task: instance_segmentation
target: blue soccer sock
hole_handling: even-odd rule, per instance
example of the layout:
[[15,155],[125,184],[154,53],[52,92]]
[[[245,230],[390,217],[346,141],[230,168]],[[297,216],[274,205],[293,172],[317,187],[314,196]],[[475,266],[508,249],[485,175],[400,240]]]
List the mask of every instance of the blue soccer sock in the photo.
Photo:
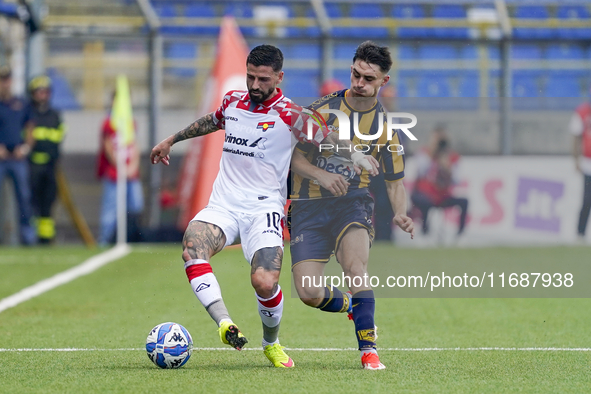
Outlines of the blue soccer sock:
[[370,349],[376,349],[376,336],[374,319],[375,309],[375,299],[373,290],[364,290],[354,294],[352,299],[353,307],[353,318],[355,326],[356,334],[359,346],[359,350]]
[[347,311],[349,307],[349,298],[342,293],[338,288],[334,287],[332,288],[326,287],[324,288],[325,294],[324,298],[320,304],[317,308],[323,311],[330,312],[338,313]]

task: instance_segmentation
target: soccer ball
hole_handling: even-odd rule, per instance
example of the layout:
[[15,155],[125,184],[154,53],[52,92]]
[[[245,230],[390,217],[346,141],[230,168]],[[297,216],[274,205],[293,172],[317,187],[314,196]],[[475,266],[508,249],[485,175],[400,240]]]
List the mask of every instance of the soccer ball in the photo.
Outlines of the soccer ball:
[[192,339],[188,331],[184,327],[179,324],[171,322],[167,322],[158,325],[151,330],[146,341],[146,348],[147,354],[151,361],[159,367],[165,369],[179,368],[187,362],[191,356],[193,345]]

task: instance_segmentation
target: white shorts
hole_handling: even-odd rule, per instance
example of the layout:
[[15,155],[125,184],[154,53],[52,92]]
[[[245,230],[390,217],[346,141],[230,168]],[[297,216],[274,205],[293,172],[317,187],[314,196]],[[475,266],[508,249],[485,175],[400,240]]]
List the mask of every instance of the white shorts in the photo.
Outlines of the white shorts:
[[283,231],[285,218],[284,215],[283,207],[275,206],[271,205],[268,212],[262,213],[251,214],[239,212],[232,212],[224,208],[210,204],[198,213],[192,220],[196,220],[213,224],[221,228],[226,237],[226,246],[241,242],[244,255],[250,265],[255,252],[263,248],[272,247],[281,247],[283,251]]

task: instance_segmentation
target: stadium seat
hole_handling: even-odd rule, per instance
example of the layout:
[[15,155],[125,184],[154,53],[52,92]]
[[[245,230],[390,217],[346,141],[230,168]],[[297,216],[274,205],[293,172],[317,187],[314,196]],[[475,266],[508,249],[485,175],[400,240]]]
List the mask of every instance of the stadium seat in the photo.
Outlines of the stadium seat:
[[[580,5],[562,5],[557,7],[556,15],[558,19],[576,20],[579,19],[591,19],[591,15],[587,7]],[[557,28],[557,34],[559,38],[572,39],[591,39],[591,28]]]
[[[185,42],[168,42],[163,49],[165,59],[177,59],[182,60],[191,59],[195,59],[197,55],[197,46],[195,43]],[[196,72],[195,67],[170,67],[165,70],[175,76],[183,78],[191,78],[195,76]]]
[[[310,26],[305,29],[305,33],[307,37],[312,38],[316,37],[320,37],[321,33],[321,30],[319,26],[315,25],[316,26]],[[311,7],[309,7],[306,12],[306,17],[314,19],[317,23],[316,19],[316,15],[314,9]]]
[[571,75],[551,76],[547,80],[545,95],[548,97],[547,104],[548,109],[571,110],[576,107],[581,99],[581,85],[579,79],[575,76]]
[[[514,13],[514,17],[518,19],[537,19],[541,20],[549,18],[548,8],[544,6],[530,5],[519,5],[515,7]],[[546,28],[530,28],[516,27],[513,31],[513,36],[516,38],[533,38],[548,39],[554,37],[554,30]]]
[[[342,18],[343,14],[340,7],[338,3],[324,3],[327,14],[329,18],[334,19]],[[334,37],[345,37],[349,35],[349,28],[343,27],[336,27],[332,27],[331,35]]]
[[314,69],[305,70],[299,69],[286,69],[284,80],[280,86],[286,96],[294,99],[301,98],[314,98],[319,96],[319,92],[320,80],[318,70]]
[[[350,18],[384,18],[385,16],[380,5],[368,3],[364,3],[362,4],[353,4],[350,9],[349,14]],[[352,28],[349,32],[351,37],[366,38],[385,38],[389,36],[388,29],[385,27],[363,27],[361,28]]]
[[[214,9],[211,5],[204,3],[192,3],[187,5],[185,9],[184,16],[188,18],[213,18],[217,16]],[[215,35],[219,34],[219,27],[207,27],[191,26],[187,26],[185,30],[187,34],[202,35]]]
[[352,61],[354,55],[359,44],[338,43],[334,45],[334,59],[344,59]]
[[398,49],[398,58],[402,60],[413,60],[417,58],[417,53],[416,48],[414,45],[404,44],[400,44],[397,49]]
[[299,44],[287,45],[282,48],[285,58],[298,59],[316,59],[320,60],[321,56],[321,49],[319,45],[315,43],[308,44],[298,43]]
[[[349,68],[345,69],[334,70],[333,75],[334,79],[338,80],[340,82],[347,88],[349,88],[351,83],[351,72]],[[352,60],[352,55],[351,58]]]
[[542,105],[543,100],[538,99],[543,96],[540,86],[540,75],[539,71],[525,70],[513,72],[512,87],[512,98],[519,98],[519,100],[512,100],[513,108],[517,109],[526,110],[539,109]]
[[457,49],[453,45],[447,44],[426,44],[418,46],[418,58],[427,60],[434,59],[458,59],[458,53]]
[[511,57],[517,59],[542,59],[542,50],[540,46],[535,44],[513,44],[511,48]]
[[479,59],[478,48],[476,45],[470,44],[465,44],[467,45],[462,45],[460,48],[460,54],[459,58],[461,59],[470,60]]
[[[460,19],[466,19],[467,17],[466,11],[462,5],[442,4],[433,6],[433,18]],[[440,38],[468,38],[468,28],[459,27],[442,28],[438,27],[427,31],[434,33],[433,34],[434,36]]]
[[417,93],[418,97],[451,97],[451,91],[449,81],[445,78],[434,76],[426,76],[419,79],[417,85]]
[[580,45],[568,44],[554,44],[548,46],[546,53],[546,59],[584,59],[585,57],[584,49]]
[[[408,19],[425,18],[425,13],[423,7],[418,4],[395,4],[392,9],[391,16],[398,19]],[[401,27],[397,29],[397,36],[404,38],[423,38],[428,36],[428,29],[423,27]]]
[[[224,10],[224,15],[232,16],[239,19],[253,19],[253,12],[252,7],[250,3],[240,2],[232,2],[227,5]],[[255,28],[250,26],[240,26],[240,29],[243,35],[249,37],[255,35]],[[239,26],[241,21],[238,21]]]

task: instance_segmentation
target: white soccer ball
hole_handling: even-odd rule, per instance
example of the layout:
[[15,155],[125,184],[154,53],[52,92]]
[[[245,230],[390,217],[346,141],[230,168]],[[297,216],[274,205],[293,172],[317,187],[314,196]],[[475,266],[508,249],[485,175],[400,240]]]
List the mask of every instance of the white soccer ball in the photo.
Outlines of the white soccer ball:
[[165,369],[179,368],[187,362],[191,355],[193,346],[193,342],[189,333],[184,327],[179,324],[171,322],[167,322],[158,325],[151,330],[146,341],[146,349],[148,357],[159,367]]

